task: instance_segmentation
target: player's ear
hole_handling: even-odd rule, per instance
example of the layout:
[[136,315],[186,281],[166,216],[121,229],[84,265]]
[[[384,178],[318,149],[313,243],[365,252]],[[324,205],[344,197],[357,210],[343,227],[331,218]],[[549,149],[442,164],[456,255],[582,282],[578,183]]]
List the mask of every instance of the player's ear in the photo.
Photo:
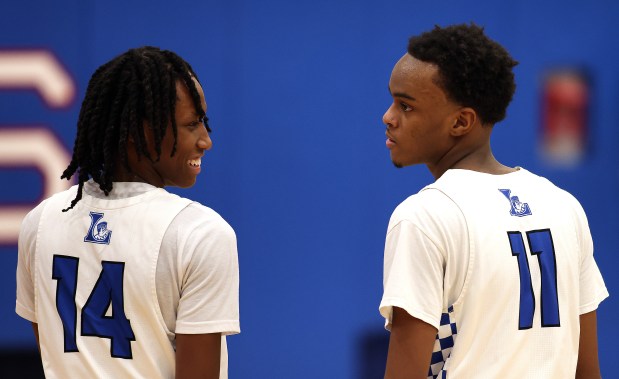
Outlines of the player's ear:
[[465,135],[469,133],[473,128],[477,120],[477,115],[474,109],[468,107],[464,107],[459,109],[455,116],[455,118],[451,130],[451,136],[457,137]]

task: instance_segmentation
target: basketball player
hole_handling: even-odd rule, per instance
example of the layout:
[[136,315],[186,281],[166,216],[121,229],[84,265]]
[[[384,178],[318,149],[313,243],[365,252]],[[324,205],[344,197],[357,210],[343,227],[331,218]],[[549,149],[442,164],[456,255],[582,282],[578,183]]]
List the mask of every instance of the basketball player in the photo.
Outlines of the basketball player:
[[599,378],[596,329],[596,308],[608,294],[594,258],[591,236],[583,208],[573,196],[521,167],[508,167],[495,160],[490,147],[490,137],[494,124],[502,120],[515,89],[512,68],[517,64],[503,47],[488,38],[482,28],[473,24],[439,27],[410,39],[407,53],[395,65],[388,85],[393,101],[383,117],[391,159],[396,167],[425,164],[437,180],[400,204],[393,213],[389,223],[385,246],[384,289],[380,310],[391,333],[385,378]]
[[227,378],[227,352],[224,335],[239,333],[237,241],[233,229],[214,211],[200,204],[166,192],[165,186],[192,187],[201,169],[202,157],[212,146],[205,112],[207,108],[202,88],[192,67],[173,52],[151,47],[131,49],[98,68],[90,80],[80,112],[72,161],[61,177],[69,179],[75,174],[78,178],[77,185],[44,201],[26,216],[21,229],[18,245],[17,291],[16,312],[33,323],[47,378]]

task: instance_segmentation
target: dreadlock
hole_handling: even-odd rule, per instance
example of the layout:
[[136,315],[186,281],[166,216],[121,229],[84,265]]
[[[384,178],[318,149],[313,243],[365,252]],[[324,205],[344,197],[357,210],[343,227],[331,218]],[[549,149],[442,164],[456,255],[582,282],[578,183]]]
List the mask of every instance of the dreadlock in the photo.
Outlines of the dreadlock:
[[[107,196],[112,189],[116,165],[121,164],[130,172],[127,156],[127,141],[131,137],[135,143],[135,147],[138,157],[143,156],[152,161],[159,161],[161,153],[161,143],[168,127],[172,128],[174,142],[171,155],[175,154],[177,142],[177,127],[175,119],[176,93],[176,82],[181,81],[188,89],[198,115],[203,118],[205,113],[201,105],[200,95],[192,78],[198,79],[191,66],[175,53],[149,46],[129,50],[99,67],[90,79],[78,118],[76,137],[71,162],[60,177],[69,180],[77,172],[78,190],[76,197],[63,212],[73,208],[82,197],[84,183],[91,178]],[[152,158],[148,151],[143,126],[144,120],[153,132],[156,156]]]

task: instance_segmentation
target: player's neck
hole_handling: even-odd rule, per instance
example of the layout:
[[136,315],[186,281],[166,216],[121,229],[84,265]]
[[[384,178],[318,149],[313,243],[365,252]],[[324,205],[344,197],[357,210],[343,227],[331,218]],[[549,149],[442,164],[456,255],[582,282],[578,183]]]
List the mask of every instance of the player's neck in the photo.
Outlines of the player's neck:
[[432,166],[428,165],[428,167],[435,179],[440,178],[448,169],[461,169],[474,171],[496,175],[501,175],[516,171],[518,169],[506,166],[497,161],[493,154],[488,140],[487,142],[473,148],[465,149],[453,149],[448,156],[445,156],[443,160],[436,165]]

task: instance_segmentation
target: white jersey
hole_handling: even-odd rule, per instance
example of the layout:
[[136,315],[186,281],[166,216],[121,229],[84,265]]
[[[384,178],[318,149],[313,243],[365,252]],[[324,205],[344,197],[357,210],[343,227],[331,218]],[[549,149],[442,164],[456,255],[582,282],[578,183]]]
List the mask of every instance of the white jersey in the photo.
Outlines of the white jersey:
[[[205,207],[143,183],[115,183],[114,193],[133,192],[129,195],[110,199],[92,195],[94,183],[87,183],[82,200],[70,212],[61,212],[75,196],[76,186],[45,201],[26,218],[20,234],[16,312],[38,325],[43,366],[47,378],[95,377],[172,378],[175,370],[174,333],[238,333],[238,270],[234,233],[223,219]],[[188,235],[177,220],[187,213],[211,231],[208,235],[194,236]],[[212,266],[218,269],[227,266],[219,279],[206,264],[195,264],[205,257],[221,255],[199,250],[212,246],[229,256],[214,260]],[[222,378],[227,377],[227,354],[224,343],[222,351]],[[186,223],[189,233],[194,232],[194,225]],[[197,292],[199,297],[182,294],[185,289],[187,293]]]
[[390,220],[385,247],[384,294],[379,308],[389,330],[391,324],[392,306],[402,308],[411,315],[437,328],[438,332],[428,378],[566,378],[575,376],[579,341],[579,315],[595,310],[608,293],[593,257],[593,245],[585,214],[577,200],[545,179],[520,168],[517,172],[501,175],[493,175],[465,170],[449,170],[433,184],[410,197],[397,207]]

